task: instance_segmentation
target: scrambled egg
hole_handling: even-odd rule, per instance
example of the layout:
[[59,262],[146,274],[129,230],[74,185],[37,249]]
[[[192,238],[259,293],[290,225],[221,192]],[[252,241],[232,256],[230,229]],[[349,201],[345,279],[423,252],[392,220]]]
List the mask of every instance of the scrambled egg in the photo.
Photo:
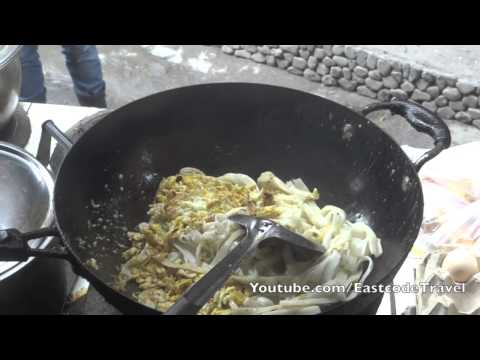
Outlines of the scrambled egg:
[[156,197],[156,201],[149,212],[151,219],[154,223],[165,224],[170,238],[183,232],[199,228],[205,223],[213,220],[215,214],[224,214],[235,208],[247,208],[254,211],[255,204],[250,198],[250,192],[247,187],[220,180],[220,179],[195,172],[169,177],[161,181]]
[[[166,260],[173,249],[173,242],[182,235],[194,230],[200,230],[204,224],[213,221],[216,214],[224,214],[236,209],[243,209],[250,213],[255,213],[256,206],[251,185],[242,185],[205,175],[198,171],[182,171],[181,174],[164,178],[159,186],[154,203],[149,210],[150,220],[148,224],[141,224],[138,232],[128,233],[134,246],[122,254],[126,262],[120,274],[117,286],[122,289],[129,280],[135,280],[140,290],[135,296],[143,304],[164,311],[174,304],[184,291],[203,276],[204,271],[175,268],[181,262],[178,258],[173,266]],[[223,287],[202,309],[199,314],[229,314],[231,306],[240,306],[249,295],[247,288],[240,285]]]
[[[347,223],[344,211],[333,206],[318,207],[315,202],[320,197],[317,190],[310,191],[300,179],[284,183],[271,172],[263,172],[256,182],[243,174],[227,174],[220,177],[208,176],[196,169],[184,168],[179,174],[165,178],[161,181],[154,201],[149,210],[149,222],[138,225],[138,231],[128,233],[133,246],[123,253],[124,263],[118,277],[117,288],[123,290],[130,281],[136,282],[139,290],[134,295],[139,302],[163,312],[173,305],[188,288],[197,281],[229,251],[231,244],[243,233],[238,225],[221,219],[238,212],[259,217],[272,219],[285,227],[325,246],[330,257],[325,259],[328,266],[332,267],[331,276],[339,274],[339,278],[347,278],[347,270],[339,270],[339,262],[331,260],[343,256],[343,264],[357,274],[361,259],[372,254],[378,257],[381,252],[380,241],[367,226]],[[232,276],[222,289],[200,310],[199,314],[222,315],[234,313],[253,295],[250,287],[237,276]],[[266,259],[255,271],[260,276],[259,269],[267,267],[272,263]],[[316,263],[320,267],[325,265]]]

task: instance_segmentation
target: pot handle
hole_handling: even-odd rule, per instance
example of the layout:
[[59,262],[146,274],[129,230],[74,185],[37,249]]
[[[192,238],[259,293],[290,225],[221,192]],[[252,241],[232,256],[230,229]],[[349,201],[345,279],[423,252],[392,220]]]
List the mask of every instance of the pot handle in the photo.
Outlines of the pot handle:
[[405,118],[414,129],[418,131],[426,134],[433,138],[434,142],[434,148],[428,151],[419,158],[414,164],[417,171],[418,172],[425,163],[435,157],[442,151],[450,146],[451,142],[451,135],[448,127],[443,120],[438,117],[435,113],[424,107],[416,103],[408,101],[402,101],[394,99],[390,102],[374,103],[366,106],[361,112],[364,116],[374,111],[381,110],[388,110]]
[[0,230],[0,261],[19,261],[21,262],[26,261],[31,257],[40,257],[57,258],[69,260],[70,254],[65,250],[61,250],[57,251],[41,249],[33,249],[28,245],[28,241],[31,240],[51,236],[60,237],[58,230],[54,227],[49,228],[45,228],[31,232],[22,233],[16,229],[10,229]]
[[42,130],[41,137],[37,154],[37,160],[45,166],[48,166],[50,160],[51,144],[51,139],[52,137],[62,146],[67,150],[70,150],[73,145],[72,141],[56,126],[52,120],[48,120],[42,124]]

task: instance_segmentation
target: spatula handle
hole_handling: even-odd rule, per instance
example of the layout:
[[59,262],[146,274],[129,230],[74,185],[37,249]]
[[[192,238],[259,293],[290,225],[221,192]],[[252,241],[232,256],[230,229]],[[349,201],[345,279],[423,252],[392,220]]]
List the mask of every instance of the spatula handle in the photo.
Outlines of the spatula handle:
[[207,303],[209,299],[213,297],[217,290],[223,286],[233,272],[237,269],[245,255],[251,250],[254,242],[254,234],[247,232],[244,237],[234,249],[230,252],[213,268],[185,292],[181,298],[168,310],[163,314],[168,315],[194,315]]

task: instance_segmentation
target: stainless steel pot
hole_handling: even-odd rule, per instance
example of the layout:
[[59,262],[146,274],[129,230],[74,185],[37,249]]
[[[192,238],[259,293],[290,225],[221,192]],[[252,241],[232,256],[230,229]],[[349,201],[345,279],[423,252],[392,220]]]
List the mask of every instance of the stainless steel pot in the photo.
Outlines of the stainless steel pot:
[[19,101],[19,96],[21,88],[21,70],[20,53],[22,46],[18,45],[0,45],[0,130],[2,130],[10,121]]
[[[41,227],[52,225],[54,220],[53,209],[53,193],[54,181],[52,175],[33,157],[22,149],[8,143],[0,142],[0,228],[18,228],[28,232]],[[57,259],[32,258],[25,262],[0,262],[0,314],[44,314],[60,312],[68,291],[66,273],[68,264],[64,261]],[[47,237],[30,242],[32,247],[38,249],[45,249],[51,245],[53,238]]]

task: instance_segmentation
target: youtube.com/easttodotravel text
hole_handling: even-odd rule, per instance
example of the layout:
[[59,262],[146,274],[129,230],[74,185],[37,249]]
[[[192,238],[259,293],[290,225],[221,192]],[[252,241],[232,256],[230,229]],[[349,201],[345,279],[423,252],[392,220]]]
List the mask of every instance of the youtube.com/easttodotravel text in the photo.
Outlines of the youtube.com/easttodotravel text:
[[401,285],[367,285],[359,283],[353,283],[348,286],[338,285],[318,285],[314,286],[294,283],[290,284],[283,284],[267,285],[253,282],[249,284],[254,294],[287,294],[316,293],[332,294],[339,293],[350,293],[350,292],[371,294],[376,293],[435,293],[439,294],[446,293],[461,293],[465,292],[465,284],[462,283],[453,285],[434,285],[427,283],[412,284],[408,283]]

